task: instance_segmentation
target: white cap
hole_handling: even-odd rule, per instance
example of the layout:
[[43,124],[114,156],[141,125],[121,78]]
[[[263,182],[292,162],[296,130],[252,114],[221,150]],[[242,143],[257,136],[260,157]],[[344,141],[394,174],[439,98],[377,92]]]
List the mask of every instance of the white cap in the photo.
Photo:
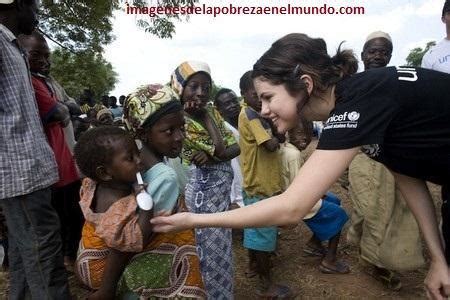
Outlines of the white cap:
[[0,0],[0,4],[12,4],[14,1],[15,0]]
[[368,35],[368,37],[366,39],[366,43],[371,40],[373,39],[380,38],[384,38],[391,42],[392,44],[392,40],[389,34],[385,32],[381,31],[375,31]]

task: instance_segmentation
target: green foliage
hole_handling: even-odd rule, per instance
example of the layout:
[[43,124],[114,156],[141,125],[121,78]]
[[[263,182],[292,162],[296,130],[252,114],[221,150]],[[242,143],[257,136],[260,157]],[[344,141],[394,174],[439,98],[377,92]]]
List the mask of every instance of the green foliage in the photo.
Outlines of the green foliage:
[[76,54],[64,49],[57,49],[52,52],[52,61],[51,74],[65,89],[68,94],[77,99],[85,87],[93,91],[97,99],[102,95],[107,94],[113,89],[117,79],[117,75],[114,71],[111,64],[104,59],[100,54],[89,51],[80,51]]
[[44,0],[40,6],[40,29],[50,38],[57,41],[66,48],[75,52],[87,50],[101,54],[103,45],[110,43],[113,39],[112,30],[112,12],[119,7],[117,1],[105,0],[79,0],[75,1],[71,0],[61,0],[57,1],[49,0]]
[[[160,16],[162,15],[156,15],[153,17],[147,16],[144,18],[138,18],[136,22],[137,26],[154,35],[160,38],[172,38],[175,33],[175,27],[174,22],[178,21],[182,21],[184,19],[188,20],[188,16],[183,16],[171,14]],[[131,5],[137,7],[153,6],[164,7],[173,7],[192,6],[199,1],[197,0],[157,0],[156,3],[154,1],[138,0],[133,0]]]
[[[48,37],[74,52],[89,50],[101,54],[103,46],[111,42],[114,38],[112,31],[113,12],[116,10],[126,10],[127,5],[135,7],[155,6],[170,7],[193,6],[198,0],[159,0],[155,1],[137,0],[128,1],[118,0],[79,0],[75,1],[71,0],[43,0],[40,6],[40,28]],[[136,25],[148,32],[160,38],[171,38],[175,32],[175,21],[187,20],[189,16],[184,16],[169,14],[167,15],[156,15],[153,17],[146,15],[135,15],[136,19]]]
[[420,47],[415,48],[411,50],[406,59],[407,65],[408,66],[420,67],[424,55],[429,49],[435,45],[436,45],[436,41],[431,41],[426,44],[426,45],[424,49]]

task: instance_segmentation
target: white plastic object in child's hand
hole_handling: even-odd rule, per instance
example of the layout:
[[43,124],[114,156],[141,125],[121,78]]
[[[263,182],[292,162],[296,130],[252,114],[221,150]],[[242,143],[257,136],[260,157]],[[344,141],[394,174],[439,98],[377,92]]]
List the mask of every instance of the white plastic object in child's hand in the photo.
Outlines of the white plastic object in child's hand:
[[[145,211],[152,209],[153,205],[153,200],[150,194],[149,194],[143,189],[136,197],[137,203],[140,209],[141,208],[143,210],[147,210]],[[143,185],[143,180],[141,175],[139,171],[136,175],[137,181],[137,182],[139,185]]]

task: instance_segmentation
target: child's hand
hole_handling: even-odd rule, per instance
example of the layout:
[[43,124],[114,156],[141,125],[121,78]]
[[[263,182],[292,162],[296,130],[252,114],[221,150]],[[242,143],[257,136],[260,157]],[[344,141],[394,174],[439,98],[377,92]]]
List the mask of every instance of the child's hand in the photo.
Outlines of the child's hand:
[[203,106],[204,106],[202,102],[201,101],[189,100],[184,103],[184,111],[185,111],[190,114],[199,117],[203,116],[206,112],[206,111]]
[[210,160],[210,158],[208,154],[207,154],[203,151],[198,151],[193,154],[192,159],[191,159],[194,164],[198,166],[202,166],[209,162]]
[[133,185],[133,190],[135,194],[136,195],[137,195],[143,191],[145,191],[147,189],[148,185],[148,183],[141,184],[135,183]]
[[172,232],[177,232],[193,228],[193,224],[192,219],[193,214],[188,212],[182,213],[177,213],[170,216],[160,216],[152,218],[150,221],[153,225],[153,231],[156,232],[165,232],[163,233]]

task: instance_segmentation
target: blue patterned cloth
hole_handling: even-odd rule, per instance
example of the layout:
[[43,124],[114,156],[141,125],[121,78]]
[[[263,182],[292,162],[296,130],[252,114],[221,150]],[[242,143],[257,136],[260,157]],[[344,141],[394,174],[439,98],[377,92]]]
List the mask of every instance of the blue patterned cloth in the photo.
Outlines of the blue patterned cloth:
[[[225,228],[204,228],[195,230],[197,250],[200,260],[201,271],[207,294],[209,299],[233,299],[233,270],[232,247],[232,234],[231,229]],[[229,210],[231,186],[233,178],[233,172],[230,162],[222,162],[213,165],[191,168],[188,184],[186,185],[185,196],[186,203],[189,211],[196,213],[213,213]]]

